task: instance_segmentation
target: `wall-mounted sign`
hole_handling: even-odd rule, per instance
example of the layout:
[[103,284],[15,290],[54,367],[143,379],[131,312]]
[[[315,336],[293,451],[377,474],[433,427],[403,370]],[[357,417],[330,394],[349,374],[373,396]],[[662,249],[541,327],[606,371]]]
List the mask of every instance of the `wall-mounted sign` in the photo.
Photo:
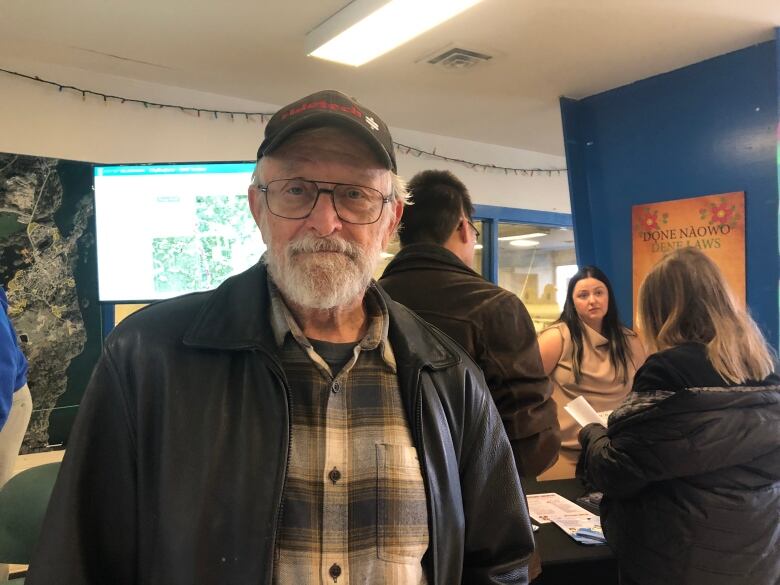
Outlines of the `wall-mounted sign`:
[[734,192],[632,206],[633,259],[633,308],[636,316],[638,290],[641,283],[654,264],[666,254],[676,249],[689,246],[701,249],[719,266],[737,299],[744,307],[746,300],[744,192]]

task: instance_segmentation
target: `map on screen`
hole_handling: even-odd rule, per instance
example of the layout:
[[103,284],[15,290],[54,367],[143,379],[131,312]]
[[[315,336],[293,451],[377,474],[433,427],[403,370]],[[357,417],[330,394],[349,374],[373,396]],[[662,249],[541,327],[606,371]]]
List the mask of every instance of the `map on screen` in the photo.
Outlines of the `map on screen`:
[[254,163],[212,163],[202,164],[95,166],[94,176],[99,295],[101,302],[143,302],[167,298],[191,292],[213,289],[230,276],[243,271],[258,261],[265,248],[249,208],[247,194]]

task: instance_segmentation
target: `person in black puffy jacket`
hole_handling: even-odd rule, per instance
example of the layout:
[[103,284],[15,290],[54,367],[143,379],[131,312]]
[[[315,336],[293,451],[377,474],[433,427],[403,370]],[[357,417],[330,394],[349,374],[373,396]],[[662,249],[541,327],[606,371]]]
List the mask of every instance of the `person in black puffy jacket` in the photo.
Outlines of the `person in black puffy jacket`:
[[774,355],[748,313],[736,304],[718,267],[698,249],[688,248],[670,253],[650,272],[639,291],[639,326],[648,351],[656,351],[637,372],[630,396],[610,417],[608,429],[592,423],[581,430],[579,438],[583,448],[577,475],[605,494],[601,506],[602,523],[608,542],[618,558],[621,584],[727,585],[775,585],[780,583],[780,383]]

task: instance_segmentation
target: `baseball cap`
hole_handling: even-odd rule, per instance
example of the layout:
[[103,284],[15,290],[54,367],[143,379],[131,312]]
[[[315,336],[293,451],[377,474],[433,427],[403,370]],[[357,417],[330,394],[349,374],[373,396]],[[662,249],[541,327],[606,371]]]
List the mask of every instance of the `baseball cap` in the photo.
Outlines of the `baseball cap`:
[[323,90],[307,96],[279,109],[271,118],[265,128],[265,135],[256,155],[258,159],[270,154],[294,133],[305,128],[323,126],[339,126],[352,130],[367,141],[378,156],[393,172],[397,172],[397,168],[391,134],[386,124],[373,112],[341,92],[333,90]]

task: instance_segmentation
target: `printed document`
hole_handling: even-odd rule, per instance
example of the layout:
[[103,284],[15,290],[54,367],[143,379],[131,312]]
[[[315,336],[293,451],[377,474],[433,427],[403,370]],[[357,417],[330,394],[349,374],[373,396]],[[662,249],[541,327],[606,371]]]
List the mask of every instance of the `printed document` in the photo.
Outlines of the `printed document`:
[[584,427],[588,424],[595,423],[606,427],[608,418],[611,411],[596,412],[583,396],[579,396],[564,406],[564,408],[580,426]]
[[590,512],[556,493],[545,493],[541,494],[527,494],[529,513],[534,520],[540,524],[553,522],[557,519],[560,519],[578,515],[591,516]]
[[600,518],[556,493],[527,494],[529,513],[534,520],[540,524],[553,522],[571,537],[579,543],[592,545],[605,543],[600,523]]

